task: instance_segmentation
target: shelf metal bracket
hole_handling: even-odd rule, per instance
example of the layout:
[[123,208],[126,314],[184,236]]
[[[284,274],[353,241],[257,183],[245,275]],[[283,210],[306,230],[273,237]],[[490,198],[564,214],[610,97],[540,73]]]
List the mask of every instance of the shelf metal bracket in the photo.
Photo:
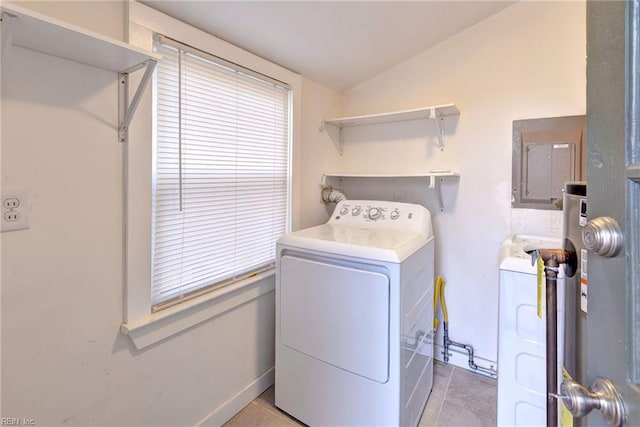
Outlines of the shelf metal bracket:
[[321,132],[325,130],[336,147],[340,155],[343,155],[343,126],[339,125],[329,124],[323,121],[319,129]]
[[2,48],[1,57],[3,64],[5,59],[5,58],[13,42],[14,28],[17,17],[13,15],[6,13],[2,13],[0,20],[2,23],[2,41],[1,50]]
[[435,107],[430,109],[430,113],[429,118],[434,120],[436,126],[440,149],[442,151],[444,151],[444,129],[445,131],[444,122],[444,117]]
[[[156,60],[150,59],[119,73],[118,78],[118,94],[119,98],[118,107],[118,139],[120,143],[128,143],[128,129],[134,114],[140,102],[145,89],[149,82],[153,72],[157,64]],[[130,104],[128,102],[128,98],[129,74],[145,67],[145,71],[138,86]]]
[[431,189],[435,189],[439,204],[440,210],[440,211],[444,211],[444,206],[442,193],[441,186],[440,184],[443,182],[443,178],[436,175],[430,175],[429,178],[429,186],[427,186]]

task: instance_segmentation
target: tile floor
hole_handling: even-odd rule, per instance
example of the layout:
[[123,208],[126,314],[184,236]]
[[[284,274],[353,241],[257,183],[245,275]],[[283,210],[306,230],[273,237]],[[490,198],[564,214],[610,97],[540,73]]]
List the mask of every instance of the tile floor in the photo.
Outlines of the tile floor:
[[[434,382],[432,392],[420,422],[420,427],[449,427],[496,426],[496,381],[472,372],[436,361],[434,368]],[[301,426],[302,424],[274,406],[274,390],[273,385],[224,425],[226,427],[280,427]]]

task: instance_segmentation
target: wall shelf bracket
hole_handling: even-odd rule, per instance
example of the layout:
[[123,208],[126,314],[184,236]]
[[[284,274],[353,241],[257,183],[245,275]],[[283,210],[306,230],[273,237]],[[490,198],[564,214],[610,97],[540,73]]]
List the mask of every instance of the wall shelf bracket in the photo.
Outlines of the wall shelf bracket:
[[441,185],[440,185],[443,181],[442,175],[429,175],[429,189],[435,189],[438,200],[440,211],[444,211],[444,205],[442,193]]
[[343,125],[339,124],[327,123],[327,121],[322,121],[321,125],[319,129],[321,132],[325,130],[341,156],[343,154],[344,147],[343,134]]
[[[142,97],[143,93],[151,78],[153,72],[157,64],[157,60],[149,59],[124,71],[118,73],[118,135],[119,143],[128,143],[128,128]],[[143,68],[146,68],[130,104],[128,103],[129,81],[129,74],[130,74]]]
[[[118,138],[120,142],[127,143],[127,130],[157,63],[161,57],[154,53],[82,28],[64,22],[23,7],[5,2],[0,5],[0,14],[2,25],[2,65],[12,45],[82,64],[117,73],[118,81]],[[130,104],[128,102],[129,74],[144,68],[146,68]]]
[[437,132],[437,136],[439,141],[440,150],[444,152],[444,140],[445,132],[444,115],[438,110],[434,106],[430,110],[429,118],[434,120]]

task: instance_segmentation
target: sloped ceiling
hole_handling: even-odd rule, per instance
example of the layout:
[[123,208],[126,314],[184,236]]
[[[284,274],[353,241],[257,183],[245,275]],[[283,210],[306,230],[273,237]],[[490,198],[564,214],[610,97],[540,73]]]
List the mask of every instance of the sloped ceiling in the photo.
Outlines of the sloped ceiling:
[[181,1],[147,0],[142,3],[298,73],[327,87],[342,92],[434,46],[444,40],[512,5],[513,1],[256,1]]

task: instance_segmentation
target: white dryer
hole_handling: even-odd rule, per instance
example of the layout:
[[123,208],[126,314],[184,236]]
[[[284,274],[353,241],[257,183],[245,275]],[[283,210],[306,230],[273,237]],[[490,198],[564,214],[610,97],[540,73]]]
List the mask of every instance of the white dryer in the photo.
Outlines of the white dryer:
[[421,205],[378,201],[343,201],[337,205],[328,223],[285,235],[277,243],[276,296],[276,366],[275,405],[309,426],[328,426],[417,425],[432,387],[433,377],[433,336],[434,242],[430,212]]

